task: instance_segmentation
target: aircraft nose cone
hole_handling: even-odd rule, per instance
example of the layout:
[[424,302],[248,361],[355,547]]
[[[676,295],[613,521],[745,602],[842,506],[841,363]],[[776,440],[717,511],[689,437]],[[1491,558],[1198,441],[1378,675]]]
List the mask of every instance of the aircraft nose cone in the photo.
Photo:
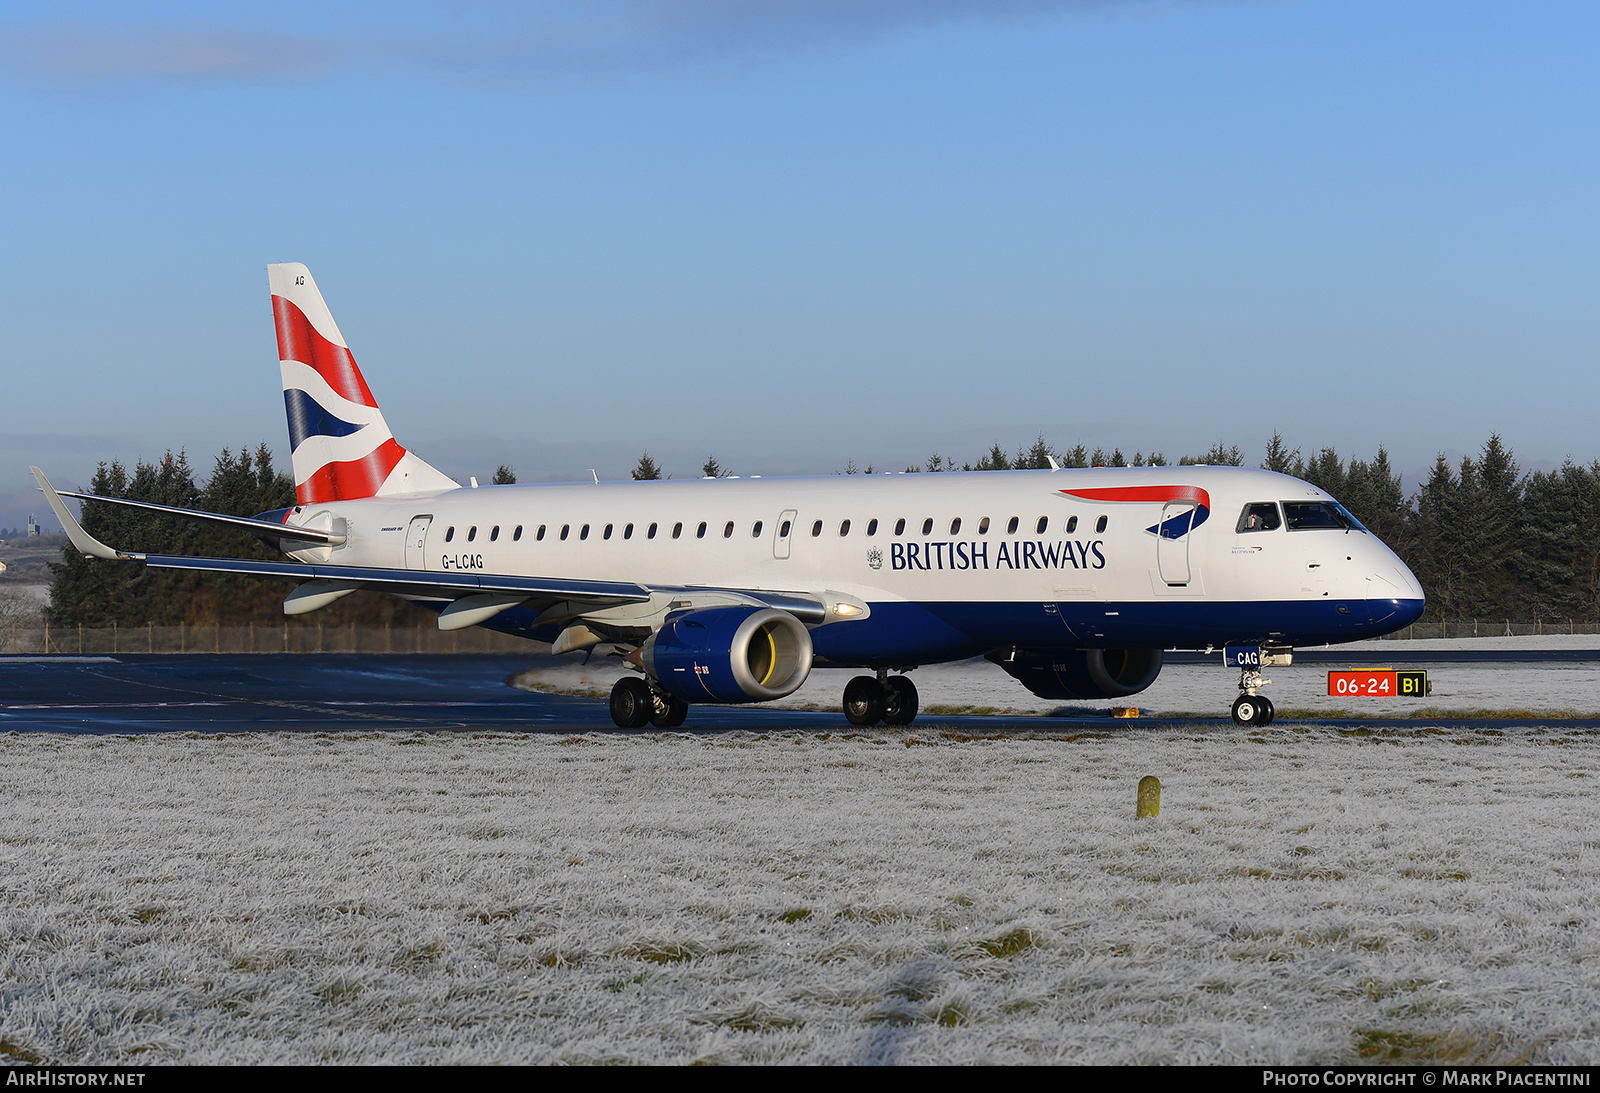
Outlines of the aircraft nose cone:
[[1395,612],[1391,619],[1397,629],[1406,627],[1417,621],[1423,613],[1425,606],[1425,601],[1420,597],[1416,599],[1400,600],[1394,601]]

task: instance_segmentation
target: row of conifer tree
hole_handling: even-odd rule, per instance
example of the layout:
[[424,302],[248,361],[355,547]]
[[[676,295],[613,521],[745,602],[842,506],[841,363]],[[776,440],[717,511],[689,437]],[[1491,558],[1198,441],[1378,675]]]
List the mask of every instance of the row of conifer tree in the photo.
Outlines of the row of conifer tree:
[[[1424,621],[1478,619],[1600,621],[1600,460],[1523,475],[1499,435],[1491,436],[1478,453],[1454,463],[1441,454],[1419,489],[1408,494],[1382,445],[1371,459],[1345,458],[1332,447],[1305,454],[1274,433],[1260,466],[1301,478],[1329,492],[1402,557],[1421,581],[1429,599]],[[54,570],[49,613],[62,626],[279,623],[284,586],[274,581],[175,571],[86,559],[67,548]],[[202,483],[182,451],[128,468],[116,461],[100,464],[87,492],[245,516],[294,504],[293,481],[275,468],[271,451],[263,443],[253,449],[223,450]],[[108,544],[148,552],[270,558],[277,555],[249,536],[194,523],[88,502],[82,515],[85,529]],[[977,461],[959,464],[937,452],[908,472],[1063,467],[1168,465],[1163,453],[1137,451],[1130,460],[1122,452],[1051,447],[1042,437],[1010,454],[997,443]],[[388,597],[356,593],[319,613],[323,625],[417,625],[432,622],[432,615]],[[1244,464],[1241,448],[1220,443],[1205,453],[1177,458],[1176,464]],[[636,480],[660,479],[665,472],[647,452],[632,472]],[[702,466],[700,477],[722,477],[725,470],[713,456]],[[513,469],[501,464],[491,481],[515,483]],[[858,473],[851,462],[840,473]]]

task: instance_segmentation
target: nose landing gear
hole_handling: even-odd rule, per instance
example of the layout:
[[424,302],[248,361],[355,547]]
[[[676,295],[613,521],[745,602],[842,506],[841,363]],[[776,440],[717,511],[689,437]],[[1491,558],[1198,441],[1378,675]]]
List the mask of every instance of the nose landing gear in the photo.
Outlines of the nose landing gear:
[[1271,700],[1257,693],[1259,689],[1272,681],[1263,678],[1259,669],[1241,668],[1239,686],[1240,694],[1234,702],[1232,708],[1232,718],[1239,726],[1252,725],[1263,727],[1271,723],[1275,715],[1275,709]]

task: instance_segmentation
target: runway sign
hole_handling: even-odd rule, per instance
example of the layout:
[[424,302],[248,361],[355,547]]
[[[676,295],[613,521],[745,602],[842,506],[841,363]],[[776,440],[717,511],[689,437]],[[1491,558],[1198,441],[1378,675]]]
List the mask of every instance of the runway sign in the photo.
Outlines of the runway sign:
[[1340,697],[1425,697],[1429,691],[1425,671],[1417,670],[1399,671],[1391,669],[1371,669],[1359,671],[1328,671],[1328,695]]

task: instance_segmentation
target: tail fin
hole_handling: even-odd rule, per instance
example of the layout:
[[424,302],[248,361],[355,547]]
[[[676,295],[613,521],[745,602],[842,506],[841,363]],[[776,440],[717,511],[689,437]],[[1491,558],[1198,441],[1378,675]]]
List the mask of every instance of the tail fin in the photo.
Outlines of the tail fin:
[[307,267],[298,263],[268,265],[297,496],[300,505],[381,496],[432,493],[455,488],[459,485],[400,446],[395,440]]

